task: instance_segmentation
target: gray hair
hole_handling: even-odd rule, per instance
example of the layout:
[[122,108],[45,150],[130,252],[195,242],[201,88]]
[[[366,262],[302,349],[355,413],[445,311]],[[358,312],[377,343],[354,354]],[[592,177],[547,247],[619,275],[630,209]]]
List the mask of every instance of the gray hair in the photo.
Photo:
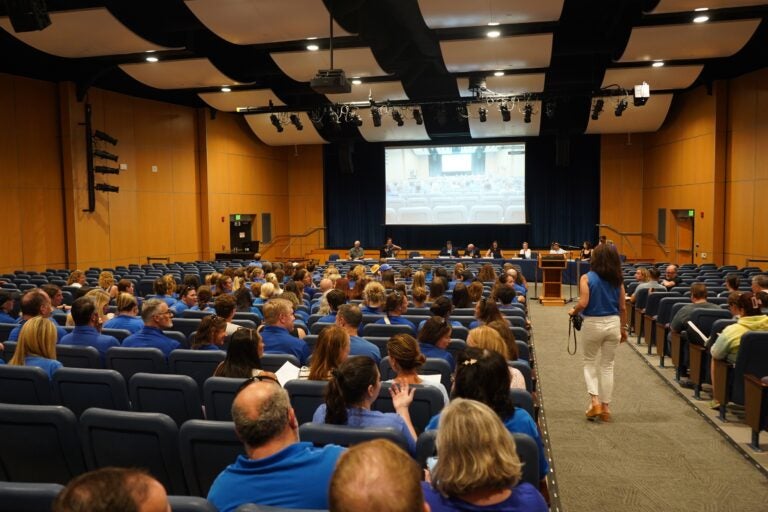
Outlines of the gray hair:
[[165,301],[160,299],[149,299],[144,301],[142,306],[141,317],[145,324],[146,323],[151,320],[154,315],[158,314],[158,310],[161,304],[165,304]]

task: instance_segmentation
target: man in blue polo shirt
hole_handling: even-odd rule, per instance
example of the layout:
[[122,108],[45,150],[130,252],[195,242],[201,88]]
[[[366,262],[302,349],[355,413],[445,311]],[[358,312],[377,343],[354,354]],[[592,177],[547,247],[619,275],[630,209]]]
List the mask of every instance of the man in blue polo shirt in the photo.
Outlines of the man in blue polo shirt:
[[49,319],[55,325],[57,332],[57,340],[59,341],[68,333],[65,329],[57,324],[51,317],[53,312],[53,307],[52,302],[48,294],[38,288],[27,290],[21,299],[21,310],[22,316],[18,326],[9,333],[8,341],[17,341],[21,328],[26,321],[36,316],[42,316]]
[[248,503],[293,509],[327,509],[329,483],[337,460],[344,451],[342,447],[334,445],[315,447],[312,443],[298,441],[298,423],[287,393],[276,381],[264,380],[249,383],[237,394],[233,403],[232,414],[237,436],[244,443],[245,455],[239,455],[235,462],[222,471],[211,486],[207,499],[221,512],[233,511],[243,504]]
[[381,352],[378,346],[361,337],[358,336],[358,329],[363,317],[361,310],[356,304],[342,304],[339,308],[336,317],[336,324],[345,330],[350,335],[350,347],[349,356],[367,356],[373,359],[378,364],[381,360]]
[[65,345],[88,346],[96,348],[99,352],[103,362],[105,358],[107,350],[111,347],[121,346],[115,337],[100,334],[99,330],[101,319],[96,309],[96,305],[92,298],[83,296],[73,302],[71,312],[72,318],[75,324],[74,330],[70,333],[63,337],[59,344]]
[[335,323],[338,310],[341,305],[345,304],[347,299],[346,295],[343,291],[336,289],[331,289],[326,295],[326,299],[331,311],[329,314],[318,319],[317,322],[331,323]]
[[122,346],[127,347],[159,348],[167,357],[171,351],[181,347],[180,343],[164,335],[162,331],[165,329],[171,329],[173,315],[166,301],[161,299],[149,299],[144,302],[141,315],[144,325],[141,330],[125,339]]
[[263,312],[265,325],[261,332],[264,344],[265,353],[291,354],[297,357],[301,365],[307,365],[310,352],[308,345],[302,340],[290,334],[294,329],[294,316],[292,303],[286,299],[272,298],[264,305]]
[[4,290],[0,290],[0,323],[16,323],[19,319],[11,315],[14,307],[14,302],[12,293]]

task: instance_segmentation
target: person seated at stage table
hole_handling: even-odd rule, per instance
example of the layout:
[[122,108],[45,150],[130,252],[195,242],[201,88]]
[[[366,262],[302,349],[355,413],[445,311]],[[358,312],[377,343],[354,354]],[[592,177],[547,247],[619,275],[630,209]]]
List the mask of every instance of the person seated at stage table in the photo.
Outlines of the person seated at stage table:
[[555,241],[555,242],[552,243],[551,248],[549,253],[552,254],[565,254],[566,252],[565,250],[560,247],[559,243]]
[[354,242],[353,247],[349,249],[349,259],[354,260],[359,260],[364,258],[364,250],[361,246],[360,240]]
[[452,246],[452,241],[448,240],[445,245],[440,251],[439,256],[446,257],[458,257],[458,250]]
[[455,362],[452,355],[446,350],[451,340],[452,325],[443,317],[437,316],[432,316],[424,323],[419,332],[417,338],[421,352],[428,358],[440,358],[446,360],[449,364],[452,371],[455,369]]
[[500,248],[498,243],[495,239],[489,248],[486,252],[485,257],[488,258],[492,258],[499,259],[503,258],[502,250]]
[[397,325],[408,325],[412,330],[412,334],[416,334],[416,326],[409,320],[400,316],[408,310],[408,300],[407,296],[398,292],[393,292],[388,295],[384,306],[385,316],[375,322],[376,324]]
[[402,247],[394,244],[391,237],[388,237],[384,246],[380,250],[380,257],[385,258],[396,258],[398,251],[402,250]]
[[471,244],[468,244],[464,252],[463,258],[464,257],[475,258],[479,258],[480,256],[480,250],[474,244],[470,243]]
[[580,252],[580,259],[583,261],[590,261],[591,257],[592,249],[591,243],[588,241],[584,241],[583,244],[582,248]]
[[522,247],[518,253],[518,257],[522,259],[531,259],[531,250],[530,250],[528,242],[523,241],[525,242],[522,243]]

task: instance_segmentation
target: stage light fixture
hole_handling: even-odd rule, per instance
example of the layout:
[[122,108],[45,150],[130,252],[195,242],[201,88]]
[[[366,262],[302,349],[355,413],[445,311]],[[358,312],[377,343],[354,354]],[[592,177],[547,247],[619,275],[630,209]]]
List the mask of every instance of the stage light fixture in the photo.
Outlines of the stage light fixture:
[[118,193],[119,191],[119,187],[106,184],[97,184],[94,186],[95,190],[106,192],[111,192]]
[[618,101],[614,112],[616,117],[621,117],[623,113],[627,108],[628,106],[628,102],[626,99],[622,98],[622,99]]
[[485,123],[487,121],[487,117],[488,109],[484,107],[480,107],[478,111],[479,117],[479,119],[481,123]]
[[93,135],[94,139],[100,140],[108,143],[114,146],[118,145],[118,140],[115,138],[104,132],[99,130],[95,130]]
[[503,122],[509,122],[511,119],[511,113],[508,106],[505,104],[501,104],[500,109],[501,115]]
[[118,156],[103,150],[97,149],[96,148],[93,152],[94,156],[100,158],[114,161],[118,161]]
[[371,110],[371,114],[373,121],[374,128],[375,127],[381,127],[382,122],[381,113],[378,107],[372,107]]
[[104,174],[114,174],[116,175],[120,173],[120,169],[106,166],[94,166],[94,172]]
[[282,133],[284,130],[280,121],[279,117],[275,114],[271,114],[270,116],[270,120],[273,125],[276,129],[278,133]]
[[298,131],[299,131],[303,130],[303,126],[300,119],[298,114],[291,114],[289,118],[291,123],[295,126]]
[[642,106],[646,104],[650,96],[650,89],[649,85],[645,81],[642,84],[634,86],[634,95],[633,104],[637,107]]
[[347,117],[348,122],[355,126],[359,127],[363,125],[363,122],[357,111],[352,111],[354,112],[349,113]]
[[392,114],[392,119],[396,122],[399,127],[401,127],[404,125],[404,121],[402,115],[399,110],[393,110],[391,116]]
[[423,123],[423,119],[422,112],[418,109],[414,109],[413,112],[413,117],[417,125],[422,125]]
[[601,98],[595,101],[592,111],[591,118],[593,120],[598,120],[600,115],[603,110],[604,104],[604,100]]
[[533,106],[529,103],[527,103],[524,107],[523,111],[524,115],[523,119],[525,123],[531,123],[531,119],[533,112]]

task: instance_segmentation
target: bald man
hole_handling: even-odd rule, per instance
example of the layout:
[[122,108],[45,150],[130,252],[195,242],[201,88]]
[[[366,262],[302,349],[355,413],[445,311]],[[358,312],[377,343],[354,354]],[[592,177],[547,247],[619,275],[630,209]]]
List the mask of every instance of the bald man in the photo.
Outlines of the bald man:
[[682,283],[682,278],[677,274],[678,270],[676,265],[670,264],[666,268],[665,278],[661,282],[662,286],[664,286],[668,291],[676,286],[680,286]]
[[165,488],[159,482],[142,470],[110,467],[83,474],[70,481],[68,485],[61,491],[55,500],[52,508],[53,512],[78,512],[86,510],[90,512],[121,512],[126,511],[149,512],[171,512]]
[[331,512],[354,512],[368,510],[380,512],[427,512],[431,509],[425,502],[420,484],[421,472],[413,459],[399,447],[390,441],[381,439],[357,444],[341,456],[330,483],[329,498],[329,508]]
[[248,382],[236,395],[232,408],[232,415],[238,437],[244,444],[245,455],[241,455],[216,478],[207,497],[220,512],[229,512],[246,503],[251,503],[288,508],[325,509],[328,505],[328,488],[332,473],[338,459],[345,449],[334,444],[319,448],[307,442],[300,442],[298,436],[298,424],[287,393],[275,380],[265,379]]
[[360,240],[355,241],[353,247],[349,251],[349,259],[354,260],[360,260],[364,258],[364,250],[361,246]]

